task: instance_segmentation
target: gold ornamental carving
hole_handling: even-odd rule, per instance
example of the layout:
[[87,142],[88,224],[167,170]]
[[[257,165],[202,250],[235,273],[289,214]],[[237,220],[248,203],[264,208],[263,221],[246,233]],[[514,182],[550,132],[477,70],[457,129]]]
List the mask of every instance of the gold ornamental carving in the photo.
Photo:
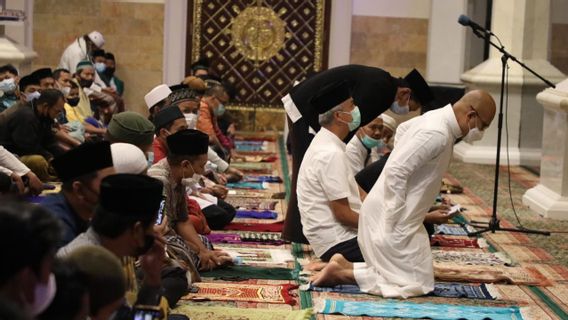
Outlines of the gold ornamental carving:
[[232,41],[235,48],[246,58],[257,62],[267,60],[275,56],[284,45],[285,41],[285,33],[286,23],[270,8],[259,6],[255,6],[246,8],[235,17],[232,23],[231,30]]

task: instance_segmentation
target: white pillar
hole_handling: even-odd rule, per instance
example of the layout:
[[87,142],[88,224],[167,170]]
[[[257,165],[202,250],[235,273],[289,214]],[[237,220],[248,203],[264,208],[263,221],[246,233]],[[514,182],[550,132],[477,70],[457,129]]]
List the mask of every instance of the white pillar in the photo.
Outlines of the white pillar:
[[330,30],[328,56],[328,68],[349,64],[350,62],[351,38],[352,22],[353,4],[352,0],[333,0],[331,3],[330,26]]
[[[460,77],[465,69],[466,47],[466,29],[460,26],[457,22],[459,15],[463,14],[467,14],[467,0],[431,0],[431,6],[429,24],[427,55],[427,64],[426,79],[431,83],[455,85],[461,85]],[[448,40],[451,40],[452,45],[448,45]]]
[[537,95],[537,100],[544,106],[543,127],[542,154],[540,177],[540,183],[535,187],[527,190],[523,197],[523,204],[527,205],[534,211],[546,217],[555,219],[568,220],[568,144],[565,142],[568,141],[568,79],[559,84],[555,89],[546,89]]
[[[550,13],[550,0],[493,0],[492,30],[501,40],[507,51],[553,83],[563,80],[565,76],[547,61],[549,45]],[[504,110],[504,117],[508,120],[509,134],[509,153],[511,164],[537,165],[540,163],[542,134],[542,109],[536,101],[536,94],[547,86],[514,62],[509,60],[509,99],[508,110]],[[461,78],[470,89],[483,89],[489,91],[499,106],[501,75],[501,53],[492,47],[489,59],[463,74]],[[473,145],[463,142],[455,146],[454,155],[465,162],[495,164],[497,133],[497,118],[487,130],[483,139]],[[505,121],[504,122],[501,156],[502,163],[507,160]]]
[[186,29],[188,4],[186,0],[165,0],[164,28],[163,57],[163,83],[170,85],[180,83],[185,76],[186,44]]
[[26,21],[1,21],[0,25],[4,26],[4,32],[0,37],[0,65],[9,64],[13,64],[20,71],[20,76],[31,72],[31,61],[38,56],[32,49],[32,38],[33,32],[32,28],[33,18],[33,0],[18,1],[8,0],[6,3],[6,9],[23,10],[26,15]]

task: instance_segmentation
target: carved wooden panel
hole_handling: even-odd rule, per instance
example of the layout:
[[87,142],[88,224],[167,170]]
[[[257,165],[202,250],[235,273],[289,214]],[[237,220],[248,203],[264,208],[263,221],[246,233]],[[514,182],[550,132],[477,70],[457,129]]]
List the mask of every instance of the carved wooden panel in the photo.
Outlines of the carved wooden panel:
[[327,67],[327,34],[330,2],[323,0],[194,0],[188,36],[188,65],[202,57],[209,57],[212,63],[210,68],[223,79],[232,83],[236,88],[237,95],[233,107],[251,111],[260,108],[281,108],[281,98],[289,91],[295,80],[301,80],[308,74],[320,71]]

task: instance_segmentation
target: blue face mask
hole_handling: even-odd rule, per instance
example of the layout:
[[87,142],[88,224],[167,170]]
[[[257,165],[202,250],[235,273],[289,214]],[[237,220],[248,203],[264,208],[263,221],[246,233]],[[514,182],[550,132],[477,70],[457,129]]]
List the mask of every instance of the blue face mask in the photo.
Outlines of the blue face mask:
[[382,143],[382,140],[378,140],[370,137],[365,134],[361,140],[361,141],[366,148],[371,149],[378,146],[381,141]]
[[225,112],[225,107],[221,102],[214,111],[214,114],[217,116],[222,116]]
[[148,152],[146,153],[147,157],[147,161],[148,167],[149,168],[153,165],[154,159],[154,152]]
[[408,105],[404,106],[399,105],[399,103],[395,100],[392,104],[390,108],[390,110],[394,112],[396,114],[402,115],[410,113],[409,112],[409,107]]
[[351,115],[352,119],[352,121],[350,122],[346,122],[350,131],[352,131],[356,129],[360,126],[361,120],[361,116],[359,108],[356,105],[355,108],[350,112],[341,111],[343,112],[341,113],[348,113]]
[[103,73],[106,69],[106,64],[101,62],[98,62],[94,64],[95,68],[98,71],[96,72]]

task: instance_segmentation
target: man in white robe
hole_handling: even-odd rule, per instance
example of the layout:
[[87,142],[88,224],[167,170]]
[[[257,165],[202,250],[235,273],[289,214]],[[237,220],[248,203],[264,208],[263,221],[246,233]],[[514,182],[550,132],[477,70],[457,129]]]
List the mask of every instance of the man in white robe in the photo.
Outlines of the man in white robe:
[[358,240],[366,263],[350,263],[340,255],[335,255],[324,269],[312,278],[313,284],[321,286],[351,283],[357,283],[362,291],[387,297],[400,297],[404,298],[426,294],[434,289],[434,277],[431,252],[427,233],[423,225],[424,218],[439,191],[442,176],[447,169],[452,155],[454,142],[460,137],[469,142],[481,139],[483,132],[490,124],[495,114],[495,102],[487,92],[476,90],[468,93],[453,105],[429,112],[400,125],[395,138],[395,147],[380,177],[363,203],[360,214]]

